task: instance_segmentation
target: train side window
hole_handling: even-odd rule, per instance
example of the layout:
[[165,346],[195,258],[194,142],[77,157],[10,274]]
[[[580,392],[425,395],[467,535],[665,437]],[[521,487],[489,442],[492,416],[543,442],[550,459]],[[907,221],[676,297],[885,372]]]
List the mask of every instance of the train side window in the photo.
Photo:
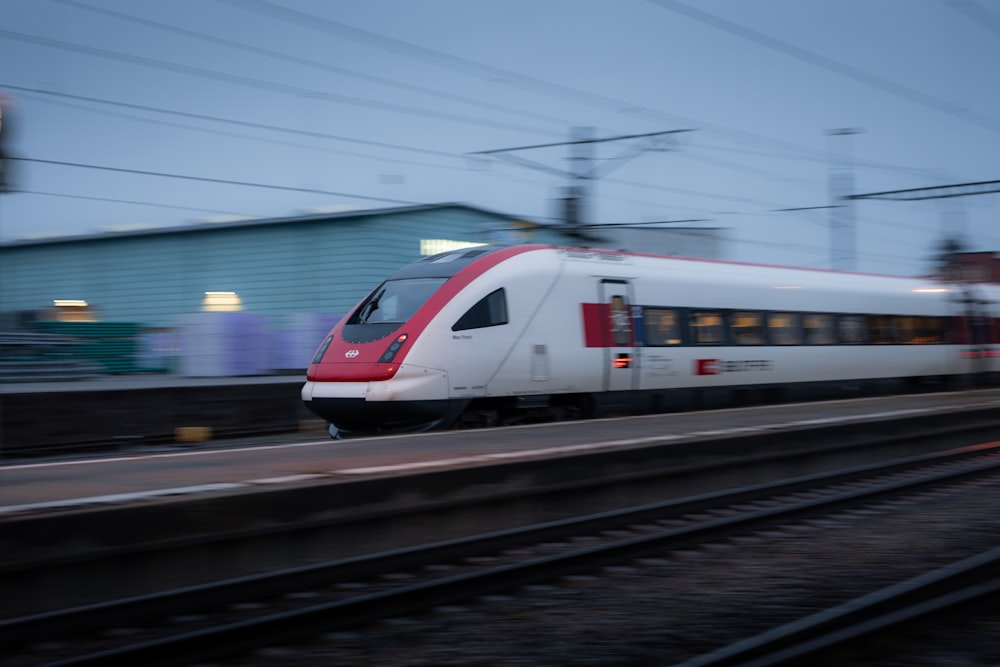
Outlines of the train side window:
[[866,342],[867,338],[867,327],[865,315],[843,315],[839,317],[838,326],[838,338],[840,343],[847,344],[862,344]]
[[942,317],[924,317],[924,328],[922,334],[927,340],[928,343],[944,343],[948,338],[948,323],[946,319]]
[[800,317],[799,313],[770,313],[768,316],[768,330],[771,343],[777,345],[798,345],[802,343],[802,333]]
[[895,317],[887,315],[870,315],[868,318],[868,337],[870,343],[881,344],[889,344],[897,342]]
[[[905,317],[901,318],[901,329],[907,332],[909,337],[906,342],[917,344],[935,344],[944,342],[946,335],[946,327],[944,318],[929,316],[917,316],[913,317]],[[909,323],[902,324],[903,320],[912,320],[912,325]],[[906,328],[912,326],[911,330]]]
[[831,314],[811,313],[803,315],[803,330],[805,342],[810,345],[827,345],[838,343],[837,329],[835,325],[835,317]]
[[971,320],[972,343],[978,345],[991,343],[992,333],[989,319],[981,315],[974,315]]
[[645,345],[657,347],[678,345],[682,343],[681,335],[680,312],[674,309],[643,307],[642,316],[644,331]]
[[897,341],[905,344],[918,343],[919,318],[914,316],[900,316],[895,318],[896,324],[896,331]]
[[508,323],[507,305],[504,288],[499,288],[486,296],[469,309],[452,327],[452,331],[468,330],[503,325]]
[[764,345],[767,341],[763,313],[754,311],[735,311],[730,314],[730,330],[733,342],[738,345]]
[[898,333],[901,342],[912,344],[933,344],[943,342],[945,333],[945,328],[943,319],[939,317],[925,316],[901,316],[897,318]]
[[689,322],[692,342],[697,345],[719,345],[725,342],[725,332],[722,312],[716,311],[690,311]]
[[950,322],[949,333],[949,341],[953,344],[965,345],[969,343],[969,338],[966,323],[966,318],[961,316],[949,317]]

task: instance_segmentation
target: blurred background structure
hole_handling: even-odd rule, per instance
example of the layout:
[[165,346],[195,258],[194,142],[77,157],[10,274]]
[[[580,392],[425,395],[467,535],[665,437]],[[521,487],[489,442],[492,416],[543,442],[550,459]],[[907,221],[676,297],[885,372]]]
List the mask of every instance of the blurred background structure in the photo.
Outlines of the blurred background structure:
[[[79,374],[157,371],[210,374],[300,372],[329,325],[393,269],[452,243],[565,243],[805,267],[968,280],[993,279],[1000,200],[1000,88],[991,84],[1000,54],[1000,10],[980,0],[810,2],[775,0],[764,5],[724,0],[707,5],[679,0],[454,2],[446,0],[331,3],[320,0],[193,0],[137,4],[128,0],[0,0],[0,293],[0,358],[17,362],[5,377],[25,377],[24,358],[78,359]],[[239,356],[227,338],[235,334],[252,354]],[[36,353],[28,351],[25,334],[38,335]]]
[[[175,372],[187,376],[232,376],[303,371],[318,344],[337,320],[389,274],[420,257],[460,247],[491,243],[581,243],[563,226],[547,226],[459,203],[163,228],[0,244],[0,331],[19,333],[4,346],[6,361],[86,359],[92,362],[86,370],[106,373]],[[645,227],[596,230],[589,235],[598,243],[687,256],[719,257],[720,243],[713,230]],[[7,381],[37,379],[41,376],[19,363],[0,376]],[[26,348],[25,334],[45,334],[33,351]],[[80,344],[53,346],[55,334],[71,338]]]

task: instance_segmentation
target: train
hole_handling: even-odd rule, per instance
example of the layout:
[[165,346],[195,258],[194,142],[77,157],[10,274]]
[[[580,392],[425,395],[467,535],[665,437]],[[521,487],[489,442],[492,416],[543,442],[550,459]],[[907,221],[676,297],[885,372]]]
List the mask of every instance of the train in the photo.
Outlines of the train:
[[996,382],[1000,374],[1000,286],[941,282],[925,278],[875,275],[656,255],[615,250],[528,244],[511,246],[487,245],[440,253],[402,267],[377,286],[323,339],[309,365],[301,394],[306,408],[329,423],[331,437],[522,423],[753,404]]

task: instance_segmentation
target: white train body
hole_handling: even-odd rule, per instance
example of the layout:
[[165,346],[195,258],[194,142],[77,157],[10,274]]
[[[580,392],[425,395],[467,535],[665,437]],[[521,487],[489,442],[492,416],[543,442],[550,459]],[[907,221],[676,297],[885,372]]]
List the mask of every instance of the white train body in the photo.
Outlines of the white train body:
[[446,253],[406,266],[377,288],[331,331],[309,368],[302,395],[308,408],[338,428],[349,432],[440,427],[459,420],[507,423],[530,417],[670,410],[757,400],[805,397],[815,391],[888,388],[903,382],[996,377],[1000,369],[1000,344],[996,335],[1000,287],[947,285],[916,278],[863,275],[547,246],[483,247]]

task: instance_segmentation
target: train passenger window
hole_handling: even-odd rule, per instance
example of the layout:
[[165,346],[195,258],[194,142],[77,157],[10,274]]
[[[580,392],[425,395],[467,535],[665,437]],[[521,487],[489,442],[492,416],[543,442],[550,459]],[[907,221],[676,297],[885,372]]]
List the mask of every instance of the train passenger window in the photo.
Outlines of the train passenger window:
[[508,318],[505,292],[504,288],[499,288],[486,296],[469,309],[452,327],[452,331],[468,330],[508,324]]
[[802,343],[802,332],[800,320],[800,315],[797,313],[770,313],[768,316],[768,330],[772,344],[779,345],[798,345]]
[[917,333],[919,325],[918,322],[920,318],[912,316],[899,316],[895,318],[896,324],[896,333],[897,341],[903,343],[913,343],[917,342],[918,335]]
[[899,325],[900,333],[903,342],[915,344],[932,344],[944,342],[945,337],[945,324],[943,318],[926,316],[905,316],[899,318]]
[[694,344],[705,345],[721,344],[725,342],[723,320],[723,313],[715,311],[692,311],[689,316],[691,339]]
[[806,343],[812,345],[825,345],[836,344],[838,339],[834,316],[831,314],[823,314],[812,313],[803,315],[803,329]]
[[839,342],[846,344],[861,344],[866,342],[867,338],[867,325],[865,316],[861,315],[843,315],[839,317],[838,328],[838,334]]
[[896,317],[887,315],[872,315],[868,317],[868,338],[869,342],[879,344],[889,344],[897,342],[896,329]]
[[642,317],[644,328],[645,346],[667,346],[678,345],[682,344],[679,312],[673,309],[644,307],[642,313]]
[[927,343],[943,343],[947,341],[947,322],[945,318],[941,317],[924,317],[922,320],[922,326],[921,335]]
[[730,326],[733,343],[740,345],[761,345],[767,343],[763,314],[759,312],[749,311],[736,311],[730,314]]

